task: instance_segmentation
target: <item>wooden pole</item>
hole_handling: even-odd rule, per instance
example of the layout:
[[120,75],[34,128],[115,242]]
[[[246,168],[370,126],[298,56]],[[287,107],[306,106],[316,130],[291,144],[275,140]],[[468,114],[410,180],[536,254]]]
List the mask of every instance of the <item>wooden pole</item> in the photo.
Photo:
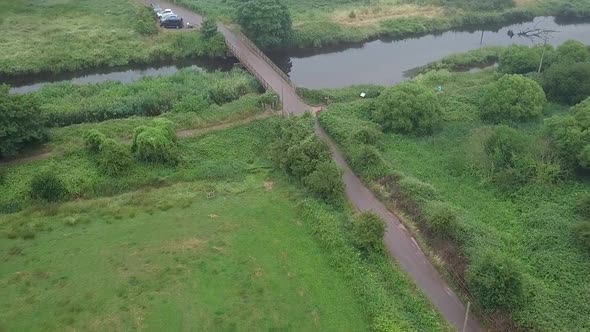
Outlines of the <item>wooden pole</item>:
[[481,31],[480,45],[482,45],[483,44],[484,30]]
[[471,304],[468,300],[464,322],[462,332],[465,332],[467,327],[468,318],[470,309],[470,304]]
[[539,75],[541,72],[544,59],[544,57],[546,50],[547,40],[545,37],[545,41],[543,47],[543,51],[539,66],[538,71]]

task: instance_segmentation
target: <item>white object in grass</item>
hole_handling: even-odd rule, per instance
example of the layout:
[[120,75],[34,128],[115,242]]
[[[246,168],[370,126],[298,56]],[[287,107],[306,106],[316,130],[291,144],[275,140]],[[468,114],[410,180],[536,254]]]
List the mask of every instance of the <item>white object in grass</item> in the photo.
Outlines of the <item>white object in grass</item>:
[[363,91],[360,95],[361,98],[364,98],[366,95]]

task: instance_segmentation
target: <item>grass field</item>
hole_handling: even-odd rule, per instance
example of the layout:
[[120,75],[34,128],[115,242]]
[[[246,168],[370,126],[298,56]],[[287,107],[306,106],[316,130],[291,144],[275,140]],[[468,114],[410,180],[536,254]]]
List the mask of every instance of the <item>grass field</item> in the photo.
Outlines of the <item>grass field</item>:
[[[267,155],[274,127],[283,119],[275,117],[178,141],[180,160],[177,166],[136,163],[126,173],[115,177],[102,174],[93,160],[94,156],[85,151],[80,136],[89,129],[96,129],[126,144],[134,127],[151,124],[153,118],[133,117],[52,129],[51,143],[58,152],[52,158],[4,167],[1,174],[0,193],[5,208],[0,215],[0,285],[2,289],[0,327],[7,330],[151,330],[174,329],[209,330],[359,330],[448,331],[449,327],[416,287],[385,254],[364,255],[350,243],[349,232],[352,212],[345,206],[333,206],[317,201],[296,182],[277,171]],[[192,114],[166,113],[179,130],[193,119],[196,127],[260,112],[257,95],[247,95],[236,101]],[[44,203],[30,199],[29,184],[34,175],[52,164],[72,195],[70,202]],[[214,197],[206,198],[213,189]],[[253,109],[246,107],[253,100]]]
[[[435,32],[439,32],[466,26],[489,26],[530,19],[536,16],[551,15],[574,17],[590,17],[590,0],[569,1],[561,0],[556,1],[546,0],[516,0],[513,5],[501,9],[477,8],[485,5],[488,1],[436,0],[413,1],[409,0],[322,0],[317,1],[303,0],[284,0],[292,15],[295,34],[290,46],[303,47],[317,47],[347,42],[358,42],[379,37],[401,38]],[[229,21],[234,20],[236,13],[236,5],[240,2],[235,0],[180,0],[181,3],[200,12]]]
[[[477,102],[483,88],[498,77],[494,71],[489,69],[475,74],[463,73],[433,72],[417,77],[418,81],[434,90],[441,83],[444,88],[444,95],[439,95],[445,106],[445,123],[442,130],[431,136],[422,138],[395,134],[384,134],[376,145],[386,163],[387,167],[432,185],[442,200],[458,208],[460,216],[460,226],[466,233],[462,245],[468,260],[487,250],[505,254],[516,261],[525,276],[526,298],[524,305],[511,313],[513,319],[521,328],[543,331],[567,331],[590,329],[590,321],[587,314],[590,310],[590,290],[587,282],[590,266],[588,256],[572,239],[571,226],[581,219],[574,211],[578,196],[588,191],[590,182],[587,177],[575,177],[551,185],[531,184],[513,193],[507,193],[475,176],[464,171],[463,160],[472,129],[482,127],[478,114]],[[372,125],[365,111],[371,100],[347,102],[330,105],[320,116],[322,125],[340,142],[351,159],[355,143],[349,138],[357,129]],[[540,134],[541,123],[534,123],[520,127],[520,131],[535,136]],[[557,105],[549,105],[545,112],[547,116],[561,112],[565,109]],[[358,170],[378,191],[383,188],[377,184],[377,178]],[[337,93],[333,91],[323,92],[337,97],[346,90]]]
[[0,54],[0,76],[7,76],[31,74],[42,72],[55,72],[71,71],[90,68],[153,62],[160,60],[200,56],[225,56],[225,45],[221,42],[210,43],[202,40],[198,32],[182,33],[155,30],[156,34],[146,35],[137,31],[137,4],[132,0],[106,0],[102,1],[84,0],[31,0],[0,0],[0,7],[4,10],[0,20],[0,43],[5,51]]

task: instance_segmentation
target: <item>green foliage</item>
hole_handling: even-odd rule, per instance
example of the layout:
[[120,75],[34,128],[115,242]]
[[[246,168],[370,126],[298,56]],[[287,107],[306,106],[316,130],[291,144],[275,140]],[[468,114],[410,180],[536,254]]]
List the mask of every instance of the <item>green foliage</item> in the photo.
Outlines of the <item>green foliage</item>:
[[68,191],[63,181],[57,174],[56,170],[52,168],[47,168],[36,174],[32,179],[30,185],[30,194],[32,198],[52,202],[57,202],[67,197]]
[[355,216],[352,221],[352,236],[353,242],[358,249],[365,251],[369,251],[380,250],[383,245],[383,239],[385,232],[385,224],[379,216],[371,212],[365,212]]
[[577,199],[576,206],[576,211],[579,215],[583,217],[583,218],[590,219],[590,193],[584,193]]
[[154,127],[141,126],[135,129],[134,134],[133,143],[131,149],[138,160],[149,163],[160,163],[174,165],[178,163],[179,159],[179,155],[177,147],[175,143],[175,133],[171,133],[169,127],[166,122],[160,122],[158,123],[154,123]]
[[365,144],[362,144],[350,150],[349,157],[351,165],[362,178],[371,179],[379,179],[389,174],[391,170],[377,148],[373,146]]
[[485,310],[489,311],[510,310],[518,309],[522,305],[524,298],[524,284],[522,275],[515,262],[505,256],[490,253],[486,253],[468,267],[466,279],[470,290],[476,297]]
[[116,176],[120,175],[129,169],[130,169],[133,163],[131,152],[128,147],[112,139],[105,139],[101,142],[98,155],[95,157],[99,168],[104,174],[111,176]]
[[587,98],[585,101],[573,107],[568,115],[559,116],[555,116],[545,121],[545,133],[548,136],[553,147],[556,150],[565,166],[570,168],[581,167],[586,169],[590,169],[589,157],[590,137],[590,98]]
[[367,127],[363,128],[362,128],[355,132],[354,137],[354,139],[364,144],[366,144],[373,145],[377,143],[379,139],[382,135],[382,132],[374,128]]
[[496,123],[509,123],[524,122],[540,118],[546,101],[545,95],[539,84],[532,80],[519,75],[505,75],[487,88],[480,102],[481,118],[489,122]]
[[374,115],[374,119],[382,126],[384,130],[420,135],[427,135],[432,133],[441,124],[441,111],[439,103],[433,91],[425,87],[413,82],[397,84],[396,85],[383,91],[377,99]]
[[579,103],[590,95],[590,62],[584,62],[571,64],[567,63],[557,63],[553,65],[542,74],[542,82],[543,88],[547,94],[549,100],[570,105]]
[[219,33],[217,29],[217,22],[213,19],[209,18],[205,18],[203,22],[200,30],[202,34],[203,38],[209,40],[213,38],[218,35],[219,35]]
[[436,201],[428,201],[424,206],[422,213],[428,229],[435,234],[435,236],[442,238],[452,238],[457,235],[458,225],[458,218],[456,210],[454,207],[447,203],[434,200]]
[[143,116],[154,116],[171,111],[184,112],[201,112],[207,108],[208,100],[204,102],[198,98],[209,98],[207,90],[217,91],[218,87],[223,87],[216,102],[223,103],[236,100],[240,97],[257,91],[257,84],[253,77],[241,70],[236,69],[228,72],[217,72],[211,73],[192,70],[183,70],[171,76],[159,78],[147,78],[128,84],[109,82],[92,85],[75,85],[71,83],[48,85],[35,94],[42,104],[42,112],[48,116],[50,126],[61,126],[89,122],[99,122],[111,119],[126,118],[134,115]]
[[576,242],[584,249],[590,252],[590,221],[585,220],[576,224],[572,228],[572,233]]
[[85,132],[83,137],[84,141],[85,148],[91,153],[95,154],[99,152],[100,150],[100,146],[106,139],[106,135],[105,135],[101,132],[95,129],[92,129],[86,132]]
[[152,10],[149,6],[140,6],[136,11],[135,30],[142,35],[149,36],[157,34],[159,31],[158,27],[155,21],[155,17]]
[[320,162],[311,173],[303,178],[303,182],[308,189],[318,197],[328,202],[336,202],[342,198],[344,190],[344,186],[342,182],[342,172],[332,160]]
[[556,50],[555,59],[554,59],[557,63],[566,64],[572,64],[580,62],[590,62],[590,51],[587,45],[575,40],[569,40],[558,46]]
[[281,0],[249,0],[242,3],[238,8],[237,21],[241,26],[249,37],[259,46],[263,48],[274,47],[283,45],[290,39],[292,32],[292,22],[289,10]]
[[10,95],[8,91],[8,86],[0,86],[0,158],[12,156],[24,148],[47,141],[47,132],[45,118],[39,109],[39,103],[37,99],[29,95]]
[[512,74],[524,74],[537,71],[541,60],[541,54],[536,49],[521,45],[513,45],[508,47],[500,54],[499,61],[499,70],[502,72]]

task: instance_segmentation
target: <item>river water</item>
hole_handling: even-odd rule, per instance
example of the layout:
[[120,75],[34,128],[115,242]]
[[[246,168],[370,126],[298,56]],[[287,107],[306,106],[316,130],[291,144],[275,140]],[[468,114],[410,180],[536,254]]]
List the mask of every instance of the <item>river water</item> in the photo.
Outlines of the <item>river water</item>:
[[[415,69],[448,55],[467,51],[490,45],[506,45],[515,44],[532,45],[539,42],[520,37],[509,38],[506,33],[510,30],[517,32],[533,27],[555,30],[548,42],[556,46],[569,39],[577,40],[590,45],[590,22],[558,22],[552,17],[537,17],[533,21],[499,28],[486,27],[467,31],[450,31],[438,34],[399,40],[378,40],[361,44],[308,50],[293,50],[272,53],[268,56],[299,86],[309,88],[334,88],[367,83],[389,85],[397,83],[408,78]],[[184,61],[146,66],[130,66],[55,75],[38,75],[5,82],[12,86],[11,93],[25,93],[35,91],[50,82],[71,81],[76,84],[97,83],[110,80],[127,83],[149,76],[170,75],[183,68],[191,68],[201,70],[230,69],[237,60],[231,59],[223,61]]]

